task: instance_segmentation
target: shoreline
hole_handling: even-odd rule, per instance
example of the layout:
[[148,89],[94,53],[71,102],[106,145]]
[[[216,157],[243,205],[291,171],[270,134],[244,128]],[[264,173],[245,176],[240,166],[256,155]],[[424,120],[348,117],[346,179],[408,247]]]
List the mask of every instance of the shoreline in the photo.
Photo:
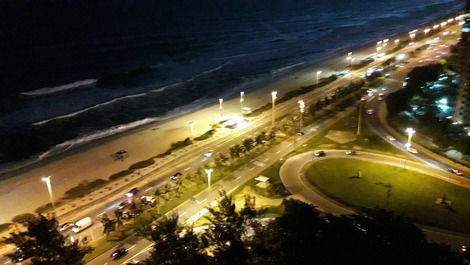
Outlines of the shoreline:
[[[53,176],[53,187],[56,198],[62,197],[63,192],[83,181],[104,178],[123,169],[127,169],[129,165],[163,152],[173,142],[181,140],[189,136],[188,121],[194,121],[196,125],[194,135],[202,134],[209,129],[208,120],[216,120],[219,116],[218,104],[215,102],[206,104],[197,110],[165,120],[154,122],[131,129],[127,131],[103,138],[43,160],[15,171],[1,174],[0,197],[6,202],[5,209],[10,209],[0,216],[0,222],[9,221],[10,217],[21,212],[32,211],[38,206],[48,202],[49,198],[43,182],[42,184],[39,177],[49,175]],[[327,77],[334,71],[343,70],[348,64],[345,59],[346,55],[333,54],[320,61],[306,65],[299,69],[295,69],[270,80],[266,80],[262,85],[245,92],[245,106],[249,106],[254,109],[270,101],[270,92],[275,89],[281,95],[291,90],[315,83],[315,71],[321,69],[323,72],[322,77]],[[231,95],[224,103],[224,113],[239,115],[240,109],[237,92],[231,91],[226,94]],[[375,40],[371,40],[352,49],[354,57],[367,55],[375,51]],[[122,162],[113,161],[111,154],[121,149],[127,149],[130,157]],[[407,33],[397,33],[389,36],[399,37],[407,36]],[[39,191],[34,194],[30,191]],[[166,143],[161,143],[164,138]],[[23,198],[19,202],[17,198]],[[151,130],[156,127],[160,129]]]

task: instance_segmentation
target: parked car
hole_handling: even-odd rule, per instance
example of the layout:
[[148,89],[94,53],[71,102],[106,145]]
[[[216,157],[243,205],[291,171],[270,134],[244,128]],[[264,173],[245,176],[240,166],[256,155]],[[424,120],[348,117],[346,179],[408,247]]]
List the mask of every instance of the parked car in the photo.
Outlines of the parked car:
[[138,188],[134,188],[132,189],[124,195],[126,195],[126,197],[131,198],[137,195],[139,191],[139,189]]
[[316,157],[321,157],[326,156],[326,153],[323,151],[317,151],[319,152],[315,152],[314,155]]
[[177,180],[181,175],[182,177],[182,173],[178,172],[173,175],[171,176],[170,177],[171,180]]
[[59,229],[60,233],[61,232],[65,231],[73,227],[74,225],[74,223],[72,222],[67,222],[63,224],[62,224]]
[[301,136],[305,135],[305,133],[301,131],[301,132],[296,133],[298,134],[296,135]]
[[93,224],[92,219],[89,217],[84,217],[86,218],[81,219],[75,223],[72,229],[73,232],[75,233],[79,233],[89,227]]
[[214,154],[214,151],[211,150],[207,152],[204,154],[204,157],[209,158]]
[[127,249],[123,248],[119,248],[117,249],[111,254],[111,258],[114,260],[120,259],[121,258],[128,254],[128,253]]
[[459,176],[463,176],[464,174],[458,170],[453,168],[449,168],[448,171],[454,174]]
[[140,197],[141,202],[146,205],[148,205],[152,207],[154,207],[156,204],[156,198],[152,196],[144,196]]
[[355,155],[358,153],[354,150],[350,150],[352,151],[347,151],[346,154],[349,155]]
[[388,135],[387,135],[386,138],[390,141],[394,141],[397,139],[392,136]]

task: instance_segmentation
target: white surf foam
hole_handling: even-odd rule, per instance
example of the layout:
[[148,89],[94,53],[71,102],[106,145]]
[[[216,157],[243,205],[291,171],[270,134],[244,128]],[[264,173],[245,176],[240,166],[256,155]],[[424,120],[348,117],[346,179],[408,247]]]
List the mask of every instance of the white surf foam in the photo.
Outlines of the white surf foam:
[[88,79],[84,80],[78,81],[75,82],[59,86],[52,87],[48,87],[34,90],[20,93],[21,95],[30,96],[39,96],[51,94],[63,91],[74,89],[81,88],[93,85],[97,83],[97,79]]

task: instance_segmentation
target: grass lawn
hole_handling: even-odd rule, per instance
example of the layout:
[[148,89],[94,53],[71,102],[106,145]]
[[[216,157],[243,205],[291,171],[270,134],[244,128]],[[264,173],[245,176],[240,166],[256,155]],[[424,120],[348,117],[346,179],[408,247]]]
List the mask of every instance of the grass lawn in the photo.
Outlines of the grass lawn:
[[121,244],[121,241],[109,241],[104,237],[94,242],[89,246],[93,247],[93,251],[85,256],[84,259],[85,262],[88,262],[112,248]]
[[293,154],[296,154],[315,149],[328,148],[367,150],[388,154],[391,154],[405,157],[405,154],[394,147],[372,131],[364,120],[366,117],[364,114],[362,121],[361,133],[356,140],[342,144],[337,143],[325,137],[330,130],[339,131],[349,131],[355,134],[357,130],[358,110],[356,110],[350,115],[339,121],[324,132],[308,141],[305,145],[296,150]]
[[[357,208],[378,206],[406,216],[419,223],[436,226],[459,232],[470,233],[470,190],[465,189],[445,182],[426,175],[396,167],[351,159],[328,159],[316,163],[307,170],[307,179],[324,193],[339,201]],[[444,194],[450,203],[450,207],[445,207],[434,202]],[[360,168],[362,178],[352,178]]]

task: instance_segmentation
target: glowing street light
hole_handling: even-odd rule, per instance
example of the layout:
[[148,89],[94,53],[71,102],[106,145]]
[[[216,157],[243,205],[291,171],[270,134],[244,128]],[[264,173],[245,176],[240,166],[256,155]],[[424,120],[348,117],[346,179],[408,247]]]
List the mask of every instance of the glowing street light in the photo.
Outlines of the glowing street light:
[[219,106],[220,116],[223,117],[223,98],[219,98]]
[[191,121],[187,124],[189,125],[190,133],[190,138],[192,141],[194,133],[194,129],[195,125],[193,121]]
[[242,90],[240,93],[240,106],[242,114],[243,116],[243,109],[244,97],[244,93]]
[[270,127],[274,128],[275,116],[275,102],[277,98],[277,91],[273,91],[271,92],[272,100],[272,126]]
[[427,28],[423,30],[424,34],[426,35],[432,30],[429,28]]
[[405,145],[406,149],[409,150],[410,150],[411,146],[411,140],[413,136],[416,131],[412,128],[406,128],[405,132],[406,131],[408,135],[408,140],[406,144]]
[[211,177],[213,170],[212,168],[206,168],[205,170],[206,176],[207,174],[208,187],[210,190],[211,186]]
[[51,176],[47,176],[49,177],[42,177],[41,180],[46,183],[48,191],[50,198],[53,211],[55,214],[55,205],[52,191],[51,182]]
[[316,82],[318,88],[319,82],[319,75],[323,72],[321,71],[317,71],[316,74]]
[[300,123],[299,132],[303,127],[303,114],[305,110],[305,104],[303,100],[299,100],[298,102],[299,106],[300,116]]
[[409,32],[409,34],[411,41],[413,41],[416,35],[416,33],[412,31],[413,32]]
[[400,39],[395,39],[394,42],[397,46],[398,45],[400,41]]

